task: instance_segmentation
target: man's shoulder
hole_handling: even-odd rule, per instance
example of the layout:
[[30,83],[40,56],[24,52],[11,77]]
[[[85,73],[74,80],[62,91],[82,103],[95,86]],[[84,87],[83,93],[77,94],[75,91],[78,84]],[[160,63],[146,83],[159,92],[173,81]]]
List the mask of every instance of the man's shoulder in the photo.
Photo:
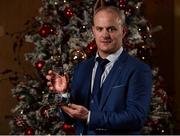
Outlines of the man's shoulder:
[[143,69],[142,68],[150,69],[150,68],[149,64],[146,63],[139,59],[134,56],[132,56],[127,53],[127,57],[128,55],[127,60],[127,65],[131,66],[131,67]]
[[75,69],[85,69],[89,67],[93,66],[95,61],[94,60],[94,56],[91,57],[86,59],[76,64]]
[[85,65],[93,63],[95,58],[96,57],[92,56],[80,62],[79,65]]

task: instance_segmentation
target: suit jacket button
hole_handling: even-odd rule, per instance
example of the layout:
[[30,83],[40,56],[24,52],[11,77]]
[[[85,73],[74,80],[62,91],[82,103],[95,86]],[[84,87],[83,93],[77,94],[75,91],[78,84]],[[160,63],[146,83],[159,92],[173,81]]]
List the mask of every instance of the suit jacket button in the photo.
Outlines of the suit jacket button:
[[94,103],[94,100],[91,100],[91,103]]

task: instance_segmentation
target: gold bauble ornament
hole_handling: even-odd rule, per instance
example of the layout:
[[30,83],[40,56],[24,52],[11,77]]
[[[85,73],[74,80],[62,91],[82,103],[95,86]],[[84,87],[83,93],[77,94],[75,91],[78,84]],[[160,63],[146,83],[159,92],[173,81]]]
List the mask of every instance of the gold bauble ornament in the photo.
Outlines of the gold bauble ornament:
[[70,58],[73,63],[77,63],[87,58],[86,54],[83,50],[77,49],[76,49],[72,51],[70,55]]

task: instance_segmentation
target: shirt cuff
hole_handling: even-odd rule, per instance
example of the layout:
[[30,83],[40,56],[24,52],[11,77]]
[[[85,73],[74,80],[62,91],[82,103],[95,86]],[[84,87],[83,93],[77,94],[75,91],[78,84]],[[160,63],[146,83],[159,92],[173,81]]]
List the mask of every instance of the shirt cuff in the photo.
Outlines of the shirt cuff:
[[89,110],[88,114],[87,123],[88,126],[90,120],[90,116],[91,112]]
[[61,97],[68,98],[69,97],[69,93],[67,92],[65,93],[60,94],[63,96]]

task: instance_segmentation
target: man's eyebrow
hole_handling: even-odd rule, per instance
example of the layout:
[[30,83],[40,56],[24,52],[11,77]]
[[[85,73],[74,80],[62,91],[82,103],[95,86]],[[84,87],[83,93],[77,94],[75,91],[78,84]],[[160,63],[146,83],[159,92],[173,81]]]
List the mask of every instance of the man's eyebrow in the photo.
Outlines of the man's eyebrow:
[[96,26],[94,27],[103,28],[117,28],[114,26],[109,26],[105,27],[101,26]]
[[109,26],[106,28],[117,28],[114,26]]
[[101,26],[96,26],[94,27],[99,27],[104,28]]

